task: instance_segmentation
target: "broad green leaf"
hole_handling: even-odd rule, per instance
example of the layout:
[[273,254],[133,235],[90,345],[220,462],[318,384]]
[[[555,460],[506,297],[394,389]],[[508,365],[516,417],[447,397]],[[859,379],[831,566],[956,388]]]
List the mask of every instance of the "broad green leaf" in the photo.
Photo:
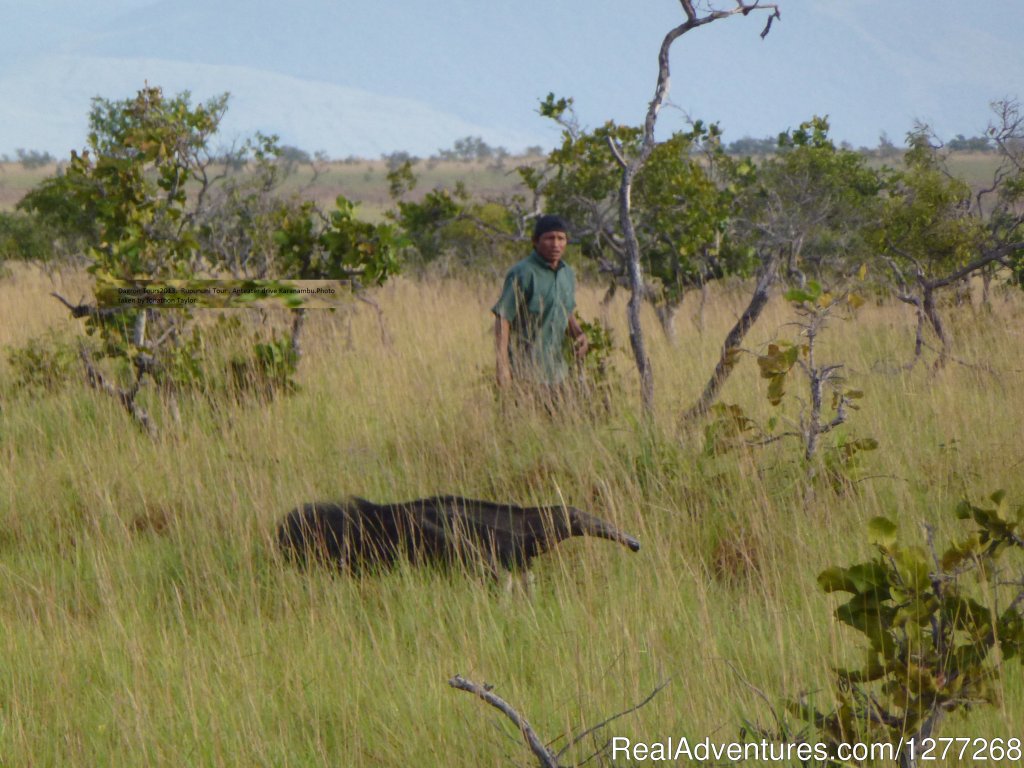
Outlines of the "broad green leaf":
[[868,639],[873,648],[887,657],[893,652],[895,646],[888,629],[892,622],[894,611],[892,607],[885,604],[879,594],[861,593],[853,597],[845,604],[837,608],[835,612],[836,618],[863,633]]
[[833,567],[821,572],[817,579],[820,586],[826,592],[845,591],[857,594],[864,592],[869,592],[882,595],[883,599],[888,596],[889,579],[887,570],[877,562],[872,561],[852,566],[851,568]]
[[850,592],[855,594],[859,592],[860,588],[858,584],[850,575],[847,569],[837,566],[833,566],[823,571],[818,575],[817,580],[820,586],[824,592],[829,593],[840,591]]
[[898,526],[890,520],[882,516],[876,516],[868,523],[869,543],[887,549],[893,546],[897,540]]
[[897,550],[893,556],[896,563],[899,575],[905,587],[918,592],[930,589],[931,585],[931,578],[930,567],[927,553],[921,547],[905,547]]
[[789,289],[784,295],[784,298],[788,301],[794,303],[812,303],[816,297],[809,292],[805,290],[797,288]]
[[974,532],[961,542],[951,545],[941,557],[940,564],[943,570],[948,571],[954,570],[964,561],[975,557],[981,554],[983,547],[979,533]]

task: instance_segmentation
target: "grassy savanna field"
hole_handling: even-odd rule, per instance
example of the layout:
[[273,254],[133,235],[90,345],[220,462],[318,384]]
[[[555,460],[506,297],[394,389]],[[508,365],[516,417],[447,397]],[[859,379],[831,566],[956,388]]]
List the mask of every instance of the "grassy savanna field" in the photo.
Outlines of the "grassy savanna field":
[[[383,160],[334,161],[319,166],[319,173],[315,176],[311,165],[296,165],[283,184],[282,194],[294,193],[304,199],[312,200],[329,209],[333,207],[335,199],[340,193],[360,204],[359,214],[362,219],[381,220],[393,204],[388,192],[388,163]],[[519,177],[515,170],[518,165],[539,163],[538,158],[509,157],[500,165],[495,161],[420,160],[412,168],[419,181],[409,197],[417,199],[436,187],[452,188],[459,181],[465,183],[467,189],[475,198],[486,198],[521,191]],[[55,164],[26,169],[19,162],[0,163],[0,210],[11,210],[23,196],[42,181],[58,172]]]
[[[613,735],[646,742],[683,737],[735,742],[743,719],[773,725],[766,703],[827,690],[832,665],[858,665],[859,637],[831,617],[839,598],[822,594],[814,579],[828,565],[849,565],[873,555],[864,527],[876,514],[892,517],[907,541],[923,541],[920,525],[934,523],[942,543],[959,528],[950,511],[965,494],[977,500],[1002,487],[1016,503],[1024,500],[1024,343],[1024,296],[997,292],[991,310],[960,308],[949,315],[958,358],[978,365],[902,369],[913,347],[912,317],[902,305],[865,305],[854,319],[833,321],[821,341],[821,357],[844,363],[849,382],[866,393],[845,431],[879,440],[851,490],[806,485],[798,446],[787,443],[708,456],[700,427],[679,432],[676,415],[697,396],[744,301],[742,290],[712,293],[698,332],[695,300],[680,313],[677,344],[667,344],[651,314],[645,317],[657,384],[656,423],[642,427],[621,302],[606,311],[619,348],[613,358],[622,389],[620,402],[601,418],[501,412],[493,399],[490,308],[498,285],[397,279],[378,292],[391,342],[382,344],[374,313],[357,308],[350,338],[344,316],[319,311],[308,320],[297,393],[264,403],[184,401],[179,427],[145,394],[163,428],[155,442],[139,431],[113,400],[76,382],[54,393],[19,391],[5,354],[0,364],[0,764],[6,766],[498,766],[535,764],[518,734],[497,711],[446,684],[454,673],[491,684],[549,740],[634,706],[665,678],[672,680],[649,704],[572,749],[564,764],[576,764]],[[402,569],[363,580],[294,568],[278,559],[272,541],[277,520],[299,502],[354,494],[386,501],[447,493],[527,504],[574,504],[613,521],[642,540],[639,554],[605,541],[572,539],[536,560],[533,592],[503,592],[466,574]],[[49,294],[88,295],[85,277],[13,265],[0,282],[0,348],[19,347],[51,328],[65,337],[82,333]],[[943,723],[943,736],[1024,737],[1024,676],[1012,661],[999,684],[1001,702]],[[721,397],[763,420],[772,414],[753,358],[746,358]],[[745,343],[750,351],[794,332],[790,307],[776,300]],[[582,287],[579,308],[584,319],[602,316],[599,286]]]
[[[330,209],[340,193],[360,204],[359,216],[371,220],[382,220],[386,211],[394,207],[388,192],[388,164],[385,160],[361,159],[346,162],[335,161],[322,165],[316,178],[310,165],[297,165],[284,184],[284,193],[294,193]],[[452,188],[457,182],[462,181],[474,199],[487,199],[523,191],[516,169],[518,165],[539,163],[539,158],[509,157],[501,165],[491,161],[421,160],[414,164],[413,170],[418,180],[415,188],[409,195],[409,199],[417,199],[435,187]],[[18,162],[0,163],[0,210],[11,210],[25,194],[58,169],[55,164],[27,169]],[[952,172],[978,189],[990,183],[996,163],[994,154],[973,152],[955,152],[949,156],[949,166]],[[877,160],[872,163],[897,167],[902,163],[898,156],[883,160]]]

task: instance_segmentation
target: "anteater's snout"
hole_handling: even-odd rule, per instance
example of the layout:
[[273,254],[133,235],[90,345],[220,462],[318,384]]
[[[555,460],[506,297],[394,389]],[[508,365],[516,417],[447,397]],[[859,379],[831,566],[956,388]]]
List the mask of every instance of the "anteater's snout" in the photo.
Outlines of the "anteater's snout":
[[608,522],[595,516],[575,508],[570,508],[573,527],[573,535],[594,536],[617,542],[627,547],[634,552],[640,551],[640,543],[637,539]]

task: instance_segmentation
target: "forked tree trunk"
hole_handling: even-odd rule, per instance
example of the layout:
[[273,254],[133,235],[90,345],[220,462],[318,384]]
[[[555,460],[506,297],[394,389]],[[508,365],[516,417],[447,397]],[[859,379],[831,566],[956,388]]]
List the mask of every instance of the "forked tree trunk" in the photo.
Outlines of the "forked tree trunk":
[[631,190],[636,176],[646,162],[656,145],[655,128],[659,112],[667,99],[670,88],[670,50],[675,41],[687,32],[720,19],[739,14],[746,16],[753,11],[769,11],[770,15],[761,37],[767,36],[773,21],[781,16],[777,4],[760,4],[759,0],[752,2],[736,0],[735,6],[727,10],[708,9],[701,17],[693,0],[678,0],[687,20],[669,31],[665,36],[659,49],[657,82],[654,96],[649,105],[643,129],[642,142],[637,156],[627,160],[620,148],[609,135],[608,144],[623,173],[619,191],[619,210],[631,289],[627,312],[631,345],[639,374],[643,412],[648,416],[653,415],[654,395],[653,373],[647,353],[640,321],[640,312],[645,288],[640,261],[640,248],[631,216]]
[[717,398],[720,390],[738,361],[738,356],[741,345],[747,333],[757,320],[768,302],[771,287],[775,280],[778,268],[778,257],[772,254],[763,266],[749,304],[726,337],[721,350],[720,356],[713,373],[699,399],[681,416],[681,422],[686,423],[699,418],[706,414]]

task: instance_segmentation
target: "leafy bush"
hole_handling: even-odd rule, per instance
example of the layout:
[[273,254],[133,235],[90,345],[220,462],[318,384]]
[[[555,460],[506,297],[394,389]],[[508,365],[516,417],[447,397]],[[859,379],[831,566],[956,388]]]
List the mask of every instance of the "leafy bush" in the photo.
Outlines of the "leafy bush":
[[571,370],[576,372],[572,382],[582,403],[593,413],[607,415],[611,412],[612,404],[618,400],[622,393],[622,386],[614,368],[612,358],[615,348],[612,331],[597,318],[591,321],[577,320],[588,341],[588,353],[581,361],[575,357],[575,348],[567,336],[563,348],[563,353]]
[[836,670],[836,706],[823,713],[801,701],[791,705],[791,710],[815,726],[830,743],[887,741],[893,745],[934,735],[945,715],[998,701],[997,683],[1006,663],[1019,658],[1024,645],[1024,507],[1011,508],[1003,491],[997,491],[980,507],[964,500],[955,508],[956,518],[975,524],[966,536],[949,544],[941,556],[935,548],[933,529],[926,527],[926,546],[899,544],[897,524],[881,516],[870,522],[868,540],[878,549],[875,558],[849,567],[830,567],[817,576],[821,588],[828,593],[847,593],[851,596],[835,610],[835,618],[862,635],[866,645],[862,667]]
[[53,253],[53,234],[47,225],[36,217],[22,212],[0,212],[0,262],[17,260],[42,262],[50,260]]
[[13,381],[15,390],[24,390],[34,392],[56,392],[62,389],[80,374],[81,363],[76,343],[52,330],[42,336],[31,339],[24,345],[9,348],[7,353],[8,361],[14,374]]

